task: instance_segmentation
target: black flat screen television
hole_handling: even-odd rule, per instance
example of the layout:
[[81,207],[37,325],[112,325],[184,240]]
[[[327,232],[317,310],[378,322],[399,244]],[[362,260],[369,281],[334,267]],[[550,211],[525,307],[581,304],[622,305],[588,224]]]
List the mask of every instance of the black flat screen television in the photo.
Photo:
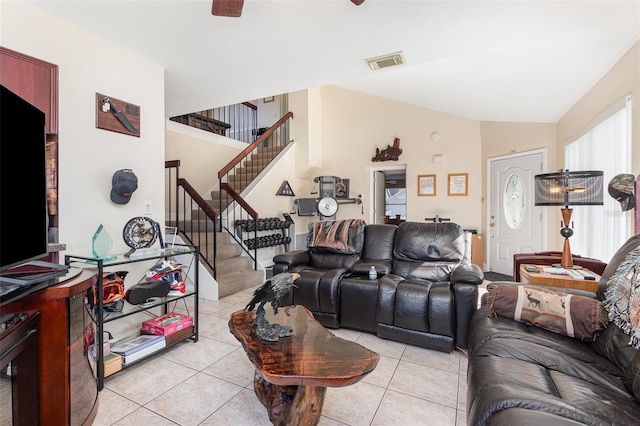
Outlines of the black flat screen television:
[[46,143],[45,114],[41,111],[5,87],[0,84],[0,272],[46,256],[48,251],[48,224],[46,176]]

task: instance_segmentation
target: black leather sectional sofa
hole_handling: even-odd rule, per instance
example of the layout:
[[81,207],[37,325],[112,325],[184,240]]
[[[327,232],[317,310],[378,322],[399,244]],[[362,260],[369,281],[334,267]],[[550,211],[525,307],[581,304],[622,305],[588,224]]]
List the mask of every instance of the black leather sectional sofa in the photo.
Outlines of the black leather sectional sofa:
[[[469,426],[493,425],[640,425],[640,352],[629,345],[630,338],[612,321],[593,342],[585,342],[503,317],[487,317],[487,298],[483,296],[483,304],[472,319],[469,340],[468,388],[467,399],[467,422]],[[595,297],[604,301],[607,283],[627,254],[640,245],[640,234],[628,240],[613,257],[602,274]],[[579,293],[568,289],[561,289],[566,292]],[[516,285],[505,282],[496,285]]]
[[[360,251],[344,253],[325,247],[311,247],[306,250],[284,253],[274,257],[274,274],[287,271],[300,273],[301,278],[295,282],[297,286],[285,299],[283,305],[302,305],[308,308],[319,322],[330,328],[346,327],[374,333],[381,337],[443,351],[452,351],[457,346],[466,348],[470,320],[478,305],[478,285],[482,283],[484,277],[480,268],[470,263],[470,240],[459,225],[451,223],[425,223],[405,222],[399,225],[364,225],[364,238]],[[370,280],[367,275],[372,265],[376,268],[378,279]]]

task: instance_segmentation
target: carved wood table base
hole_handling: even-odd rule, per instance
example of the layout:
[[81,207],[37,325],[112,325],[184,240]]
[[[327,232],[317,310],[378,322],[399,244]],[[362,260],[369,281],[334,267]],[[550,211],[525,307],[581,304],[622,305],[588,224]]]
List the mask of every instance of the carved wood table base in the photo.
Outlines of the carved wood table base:
[[326,387],[298,385],[284,386],[271,384],[263,378],[257,370],[254,376],[254,389],[258,398],[267,409],[270,421],[275,425],[315,425],[319,422],[326,392]]
[[253,312],[238,311],[232,314],[229,323],[230,330],[243,346],[247,355],[256,368],[254,379],[254,389],[258,398],[267,409],[271,422],[275,425],[316,425],[320,419],[327,387],[339,387],[351,385],[359,381],[376,367],[379,358],[378,354],[365,348],[358,344],[335,336],[316,321],[308,310],[301,306],[281,308],[278,315],[271,315],[270,321],[289,326],[293,329],[292,335],[273,342],[264,341],[256,336],[253,324]]

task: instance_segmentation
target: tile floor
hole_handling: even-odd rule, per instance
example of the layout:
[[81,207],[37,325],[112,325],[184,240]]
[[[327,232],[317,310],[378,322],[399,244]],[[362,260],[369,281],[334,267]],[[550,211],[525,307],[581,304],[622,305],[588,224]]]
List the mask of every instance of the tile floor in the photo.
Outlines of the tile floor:
[[[253,368],[239,343],[229,331],[227,321],[232,312],[242,309],[251,297],[252,289],[215,301],[200,300],[200,329],[198,342],[186,341],[149,359],[134,365],[105,380],[105,388],[100,392],[99,409],[94,425],[271,425],[266,411],[255,395],[253,389]],[[373,335],[352,330],[340,329],[331,331],[340,337],[354,341],[382,355],[374,371],[357,384],[342,388],[328,388],[320,425],[416,425],[465,426],[466,382],[467,358],[462,352],[443,353],[379,338]]]

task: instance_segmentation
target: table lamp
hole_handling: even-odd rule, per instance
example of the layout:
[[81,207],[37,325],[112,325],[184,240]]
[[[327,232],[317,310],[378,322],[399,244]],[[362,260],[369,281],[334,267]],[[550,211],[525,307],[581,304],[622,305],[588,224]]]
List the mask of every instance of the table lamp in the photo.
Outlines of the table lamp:
[[562,220],[560,233],[564,238],[564,242],[560,264],[555,266],[567,268],[573,268],[573,261],[570,248],[569,239],[573,234],[571,218],[573,209],[568,206],[581,205],[603,205],[603,171],[583,171],[571,172],[567,170],[554,173],[535,175],[535,206],[561,206]]

